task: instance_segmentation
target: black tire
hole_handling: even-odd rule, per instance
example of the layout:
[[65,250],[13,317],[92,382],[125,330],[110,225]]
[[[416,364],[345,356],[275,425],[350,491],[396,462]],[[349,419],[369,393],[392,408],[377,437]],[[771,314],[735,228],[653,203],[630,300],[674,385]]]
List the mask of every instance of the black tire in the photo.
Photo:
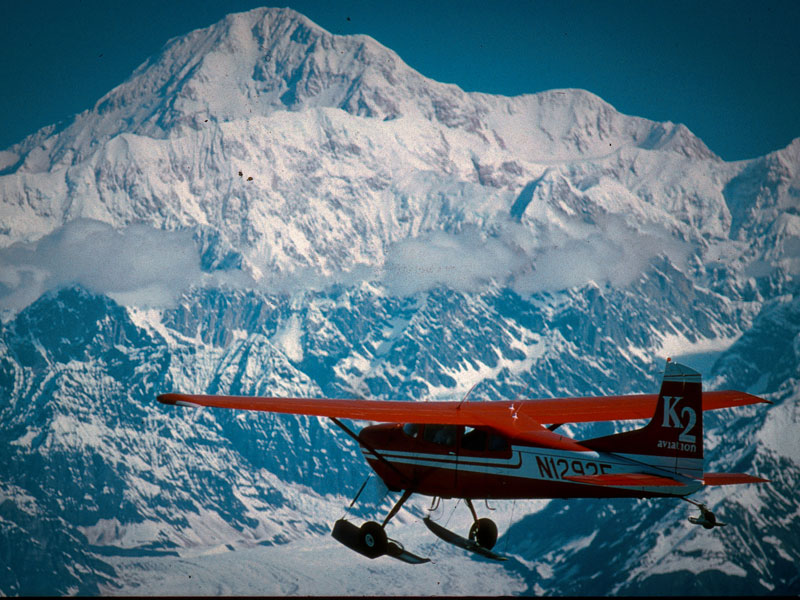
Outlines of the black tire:
[[497,526],[491,519],[485,518],[481,518],[474,522],[469,531],[469,539],[477,543],[485,549],[490,550],[493,548],[497,540],[498,534]]
[[703,527],[707,529],[712,529],[716,524],[716,518],[714,513],[710,511],[703,511],[703,516],[707,522],[703,524]]
[[360,528],[360,538],[361,546],[365,554],[370,558],[375,558],[386,553],[387,545],[387,537],[385,531],[381,525],[376,522],[371,521],[363,524]]

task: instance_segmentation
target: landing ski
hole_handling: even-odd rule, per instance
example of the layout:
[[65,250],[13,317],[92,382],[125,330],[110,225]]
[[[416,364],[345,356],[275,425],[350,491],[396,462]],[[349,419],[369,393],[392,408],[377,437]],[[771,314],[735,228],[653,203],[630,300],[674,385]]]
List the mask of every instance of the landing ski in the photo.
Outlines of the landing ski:
[[408,551],[397,541],[388,539],[386,541],[385,548],[377,551],[373,548],[368,548],[361,538],[361,528],[352,523],[343,519],[339,519],[335,524],[331,535],[338,541],[347,547],[371,559],[386,555],[409,564],[423,564],[431,561],[430,559],[419,556]]
[[387,544],[387,555],[409,564],[423,564],[431,561],[429,558],[421,557],[406,550],[404,548],[400,543],[394,540],[389,540]]
[[466,550],[496,561],[507,561],[507,557],[497,554],[473,541],[463,537],[445,528],[431,520],[428,516],[423,519],[430,531],[446,542]]

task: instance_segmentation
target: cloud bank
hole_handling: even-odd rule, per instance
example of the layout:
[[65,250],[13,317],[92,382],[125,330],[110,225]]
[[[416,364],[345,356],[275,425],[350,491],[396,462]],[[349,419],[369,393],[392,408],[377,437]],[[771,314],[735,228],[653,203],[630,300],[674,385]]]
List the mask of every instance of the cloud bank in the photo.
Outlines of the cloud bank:
[[492,282],[513,289],[523,295],[544,291],[557,291],[592,282],[620,287],[629,285],[644,272],[654,258],[665,254],[677,265],[684,264],[690,250],[688,245],[675,239],[656,225],[635,229],[619,217],[606,217],[591,225],[579,222],[571,223],[569,227],[543,226],[536,232],[516,222],[509,221],[496,228],[490,235],[473,227],[457,233],[434,232],[399,242],[390,247],[380,277],[390,292],[396,295],[408,295],[438,286],[444,286],[464,292],[477,291]]
[[523,296],[542,291],[556,291],[593,282],[622,288],[636,279],[656,256],[666,255],[678,266],[684,263],[690,248],[656,226],[635,229],[619,217],[607,217],[593,224],[581,223],[537,224],[534,228],[509,220],[483,228],[468,225],[457,232],[433,231],[389,245],[382,265],[356,265],[347,271],[325,275],[314,269],[300,269],[289,274],[269,275],[256,282],[243,271],[206,273],[201,270],[199,251],[190,231],[162,231],[146,225],[133,225],[119,231],[105,223],[87,219],[74,220],[36,242],[15,244],[0,251],[0,311],[5,317],[14,314],[49,290],[75,283],[124,304],[145,307],[171,307],[190,286],[228,286],[280,293],[326,289],[333,285],[354,286],[366,281],[381,284],[392,296],[408,296],[442,286],[464,292],[479,292],[491,284],[512,288]]
[[80,219],[69,222],[50,234],[30,243],[18,243],[0,250],[0,310],[6,313],[21,310],[48,290],[72,284],[78,284],[94,292],[107,295],[120,303],[144,306],[162,306],[172,304],[182,292],[202,277],[197,247],[192,239],[192,233],[186,231],[170,232],[158,230],[146,225],[133,225],[119,231],[105,223],[87,219]]

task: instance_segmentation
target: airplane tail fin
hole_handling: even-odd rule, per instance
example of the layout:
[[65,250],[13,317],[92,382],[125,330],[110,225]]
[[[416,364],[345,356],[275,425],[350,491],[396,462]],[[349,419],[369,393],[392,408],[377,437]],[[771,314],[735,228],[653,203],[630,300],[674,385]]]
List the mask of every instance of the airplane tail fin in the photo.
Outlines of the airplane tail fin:
[[640,429],[580,442],[581,444],[594,450],[620,454],[649,465],[681,474],[696,479],[703,480],[703,416],[701,375],[690,368],[668,360],[665,370],[655,412],[650,421]]

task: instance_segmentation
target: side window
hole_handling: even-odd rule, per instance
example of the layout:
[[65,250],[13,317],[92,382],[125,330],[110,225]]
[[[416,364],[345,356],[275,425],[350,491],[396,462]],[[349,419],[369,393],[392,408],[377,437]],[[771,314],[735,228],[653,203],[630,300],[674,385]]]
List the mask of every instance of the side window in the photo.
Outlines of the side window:
[[420,425],[411,423],[407,423],[403,425],[403,432],[410,437],[414,438],[418,437],[420,430]]
[[489,451],[502,451],[508,449],[508,444],[505,438],[499,435],[495,434],[491,434],[489,437],[488,448]]
[[466,426],[464,435],[462,436],[461,447],[463,449],[473,451],[483,451],[486,447],[486,443],[488,435],[486,431],[469,427]]
[[455,446],[458,428],[453,425],[432,425],[430,424],[425,426],[423,436],[425,440],[443,446]]

